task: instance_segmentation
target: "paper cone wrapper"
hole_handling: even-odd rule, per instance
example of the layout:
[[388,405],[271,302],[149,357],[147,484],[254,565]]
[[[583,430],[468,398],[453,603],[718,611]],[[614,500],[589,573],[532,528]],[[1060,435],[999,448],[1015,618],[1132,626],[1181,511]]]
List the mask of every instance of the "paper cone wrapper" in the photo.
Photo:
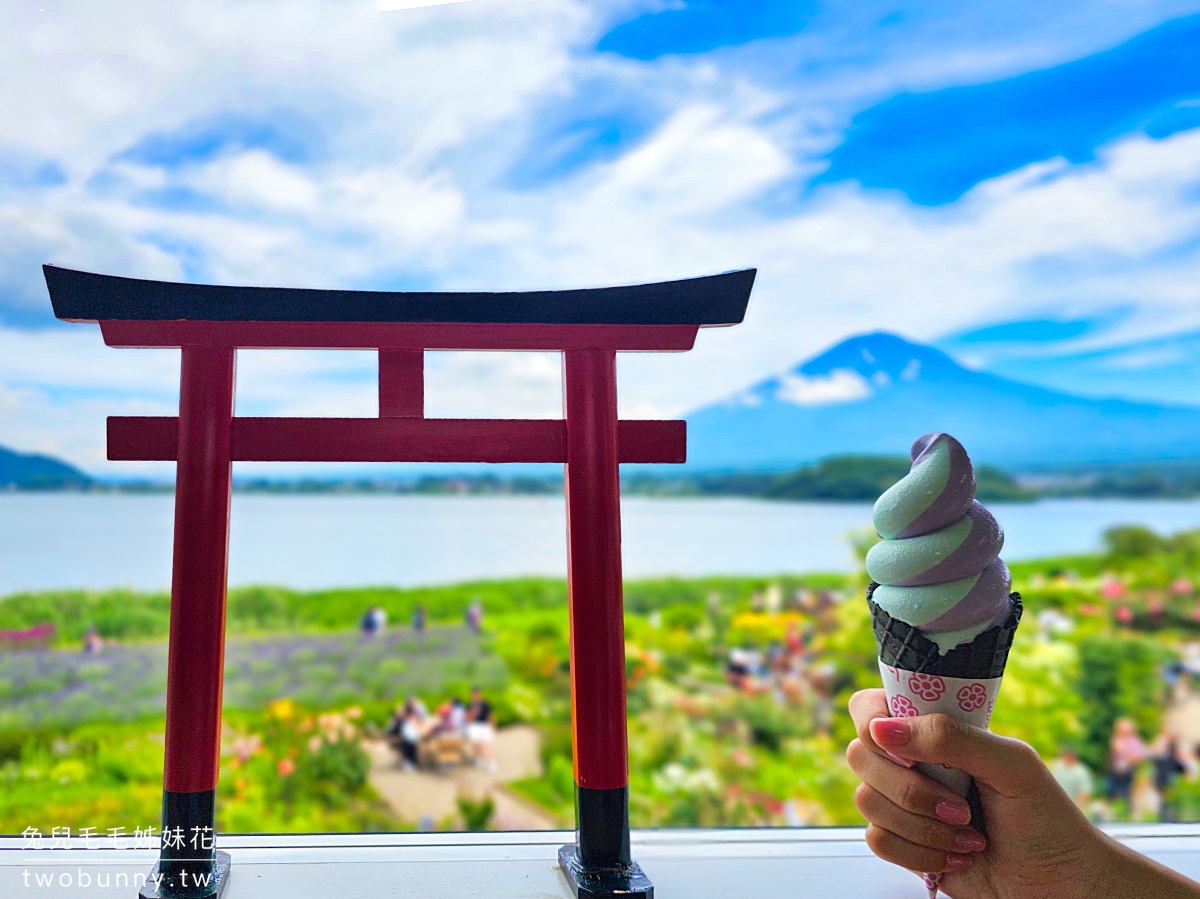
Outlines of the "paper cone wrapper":
[[[895,717],[910,717],[938,713],[949,715],[973,726],[984,728],[988,726],[1001,685],[1002,677],[988,678],[958,678],[914,672],[888,665],[881,660],[879,666],[890,713]],[[918,763],[918,770],[948,787],[966,798],[970,792],[971,778],[962,771],[944,766]]]
[[[1023,611],[1020,595],[1012,592],[1010,614],[1005,621],[986,630],[969,643],[943,654],[914,627],[892,618],[871,600],[876,584],[872,583],[867,592],[879,654],[878,664],[890,714],[895,717],[910,717],[938,713],[946,714],[973,726],[987,728],[998,696],[1011,644]],[[971,776],[962,771],[942,765],[917,762],[916,769],[967,799],[972,811],[972,826],[986,833],[981,807]],[[925,882],[931,897],[937,896],[941,875],[925,874]]]
[[[984,728],[988,727],[1003,677],[979,678],[959,678],[911,671],[888,664],[880,659],[879,666],[890,713],[895,717],[914,717],[927,714],[944,713],[974,726]],[[917,762],[915,769],[967,799],[972,814],[971,823],[978,830],[985,833],[982,809],[970,774],[948,766]],[[923,878],[931,899],[937,896],[941,881],[941,874],[924,874]]]

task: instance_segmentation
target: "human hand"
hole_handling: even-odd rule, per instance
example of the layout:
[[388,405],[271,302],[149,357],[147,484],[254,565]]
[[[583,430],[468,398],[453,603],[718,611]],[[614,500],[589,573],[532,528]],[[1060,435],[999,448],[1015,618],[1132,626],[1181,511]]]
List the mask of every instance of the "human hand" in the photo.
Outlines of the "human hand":
[[[869,823],[866,840],[876,856],[916,872],[943,873],[942,890],[953,899],[1101,899],[1142,895],[1196,898],[1200,887],[1119,844],[1093,827],[1059,786],[1031,746],[938,714],[911,718],[890,718],[883,689],[860,691],[849,701],[858,736],[847,748],[848,763],[863,781],[856,793],[856,805]],[[972,824],[966,800],[910,767],[917,761],[956,767],[974,777],[986,822],[987,839]]]

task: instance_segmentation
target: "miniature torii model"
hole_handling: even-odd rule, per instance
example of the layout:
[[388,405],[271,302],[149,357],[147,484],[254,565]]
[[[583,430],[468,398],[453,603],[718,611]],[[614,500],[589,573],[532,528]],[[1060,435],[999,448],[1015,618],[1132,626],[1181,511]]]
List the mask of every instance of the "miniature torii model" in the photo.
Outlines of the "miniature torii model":
[[[108,458],[116,461],[177,461],[166,716],[163,831],[184,839],[164,839],[158,864],[141,897],[219,897],[228,881],[229,855],[213,848],[214,796],[218,776],[232,461],[349,462],[564,463],[567,513],[571,678],[577,837],[558,852],[563,873],[576,896],[652,899],[654,888],[630,856],[627,741],[619,481],[619,463],[684,463],[687,454],[685,421],[617,421],[615,358],[617,351],[685,351],[692,348],[699,328],[741,323],[755,279],[755,270],[643,286],[521,293],[407,293],[214,286],[138,280],[82,272],[46,265],[43,269],[57,318],[98,323],[109,347],[181,347],[180,416],[108,418]],[[235,356],[238,348],[377,349],[379,357],[379,418],[234,418]],[[424,356],[426,350],[560,351],[563,356],[565,414],[563,420],[457,420],[424,418]]]

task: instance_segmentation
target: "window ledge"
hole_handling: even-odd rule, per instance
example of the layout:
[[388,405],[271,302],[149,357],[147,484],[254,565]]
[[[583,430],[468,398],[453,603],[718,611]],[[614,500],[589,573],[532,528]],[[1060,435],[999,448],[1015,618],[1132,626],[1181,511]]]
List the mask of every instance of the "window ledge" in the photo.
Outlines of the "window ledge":
[[[557,847],[574,839],[571,832],[543,833],[406,834],[222,835],[218,845],[231,853],[234,867],[225,899],[294,899],[343,895],[417,895],[452,899],[486,895],[490,899],[569,899],[570,894],[556,866]],[[859,828],[819,829],[676,830],[634,832],[633,853],[661,896],[794,899],[803,884],[803,894],[838,899],[868,895],[922,899],[925,889],[911,874],[876,859],[867,848]],[[114,885],[117,874],[146,875],[158,855],[154,850],[113,848],[105,835],[87,843],[74,837],[65,848],[28,849],[22,837],[0,837],[0,897],[134,895],[133,889],[97,887],[97,873]],[[1105,829],[1120,841],[1191,877],[1200,879],[1200,825],[1114,825]],[[91,886],[79,887],[80,871],[91,875]]]

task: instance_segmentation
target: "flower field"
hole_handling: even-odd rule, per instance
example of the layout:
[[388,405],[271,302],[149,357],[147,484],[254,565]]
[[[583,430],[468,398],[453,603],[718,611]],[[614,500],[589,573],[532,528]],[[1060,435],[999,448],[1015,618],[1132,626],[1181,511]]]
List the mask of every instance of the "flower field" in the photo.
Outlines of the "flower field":
[[[271,587],[230,593],[222,775],[218,796],[218,825],[224,831],[389,830],[416,826],[396,818],[369,786],[363,736],[385,724],[393,705],[411,692],[432,706],[478,683],[494,704],[500,724],[534,724],[542,734],[543,775],[510,786],[567,824],[572,816],[566,585],[552,580],[516,580],[413,590],[346,590],[307,594]],[[854,690],[879,685],[861,577],[795,577],[636,581],[627,585],[627,644],[632,818],[634,826],[830,825],[859,823],[852,799],[855,782],[842,757],[852,733],[844,702]],[[167,603],[163,595],[70,593],[21,595],[0,600],[0,629],[55,623],[59,641],[50,648],[0,654],[0,832],[19,833],[27,827],[125,828],[125,832],[157,823],[161,769]],[[1191,682],[1186,663],[1200,634],[1200,534],[1164,537],[1133,528],[1110,532],[1107,554],[1013,565],[1027,609],[992,722],[995,730],[1029,741],[1048,760],[1069,743],[1099,777],[1103,771],[1115,719],[1130,716],[1148,741],[1160,731],[1174,697]],[[1200,788],[1184,779],[1171,797],[1174,814],[1200,818]],[[368,640],[353,629],[364,609],[384,607],[392,626]],[[482,636],[463,625],[464,612],[477,600],[486,609]],[[80,642],[89,623],[107,640],[100,654],[84,654]],[[407,625],[422,606],[431,625],[420,635]],[[1114,803],[1105,813],[1118,817],[1146,815],[1136,808]]]
[[[445,628],[419,639],[409,631],[393,631],[365,641],[353,632],[230,637],[226,647],[224,705],[227,710],[257,710],[284,696],[309,708],[324,709],[364,703],[389,702],[408,693],[425,693],[476,682],[489,689],[503,688],[507,678],[504,661],[484,649],[479,638],[465,630]],[[99,721],[133,721],[160,716],[165,703],[167,657],[165,641],[110,644],[103,652],[92,656],[75,650],[9,652],[0,656],[0,732],[66,727]]]

